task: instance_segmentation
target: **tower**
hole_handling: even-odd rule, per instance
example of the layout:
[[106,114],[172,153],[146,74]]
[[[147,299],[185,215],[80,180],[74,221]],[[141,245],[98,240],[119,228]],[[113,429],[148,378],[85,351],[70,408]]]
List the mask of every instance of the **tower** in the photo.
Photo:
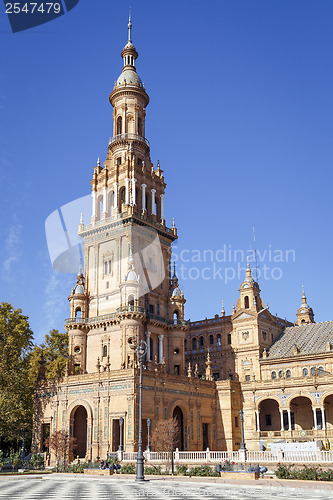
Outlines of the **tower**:
[[[92,193],[92,211],[90,224],[79,224],[79,234],[84,240],[84,261],[85,293],[81,324],[75,317],[75,309],[78,298],[74,292],[71,296],[71,317],[67,323],[72,350],[77,347],[77,353],[72,353],[73,365],[78,364],[89,373],[96,370],[97,357],[100,361],[101,368],[114,370],[135,367],[134,345],[141,339],[146,340],[148,345],[147,362],[148,369],[155,369],[155,362],[168,372],[183,373],[185,369],[184,339],[186,327],[184,320],[184,297],[179,289],[176,275],[170,280],[171,257],[171,245],[178,236],[174,221],[171,228],[167,227],[164,212],[165,184],[163,172],[159,160],[155,168],[150,157],[150,146],[146,134],[146,108],[149,102],[149,97],[136,69],[137,52],[131,40],[132,24],[129,19],[127,42],[121,53],[123,64],[122,72],[116,81],[109,98],[113,111],[113,134],[109,141],[106,158],[102,164],[99,157],[91,181]],[[78,349],[85,345],[85,357]],[[76,340],[80,337],[80,347]]]
[[297,321],[296,323],[298,326],[303,324],[314,323],[314,316],[313,309],[307,304],[307,300],[305,295],[304,286],[302,288],[302,302],[300,307],[297,312]]

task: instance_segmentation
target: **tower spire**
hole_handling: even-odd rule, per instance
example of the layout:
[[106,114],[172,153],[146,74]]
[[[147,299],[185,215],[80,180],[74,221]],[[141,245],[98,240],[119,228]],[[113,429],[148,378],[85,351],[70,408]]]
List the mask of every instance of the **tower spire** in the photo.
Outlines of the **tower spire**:
[[131,20],[131,6],[129,9],[129,14],[128,31],[128,42],[131,43],[132,43],[131,36],[132,25]]

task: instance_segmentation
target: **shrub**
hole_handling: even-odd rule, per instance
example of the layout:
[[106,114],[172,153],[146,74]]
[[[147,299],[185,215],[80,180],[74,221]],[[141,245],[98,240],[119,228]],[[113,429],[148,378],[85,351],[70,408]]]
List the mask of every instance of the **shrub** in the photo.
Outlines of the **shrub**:
[[123,474],[135,474],[136,472],[136,466],[133,464],[129,464],[125,465],[122,465],[121,470],[120,468],[120,473]]
[[233,471],[234,462],[230,462],[229,460],[225,460],[223,464],[222,465],[222,471]]
[[309,467],[305,465],[303,469],[294,472],[295,479],[306,480],[317,480],[317,476],[319,470],[317,466],[311,466]]
[[5,462],[4,455],[4,453],[1,449],[0,452],[0,472],[4,466]]
[[177,464],[176,467],[176,473],[177,475],[181,475],[186,476],[187,474],[188,467],[187,465],[183,465]]
[[37,453],[34,454],[33,453],[29,462],[34,468],[39,468],[43,466],[44,466],[44,458],[43,454]]
[[146,466],[144,469],[144,473],[148,475],[161,475],[162,473],[162,471],[161,466],[158,466],[153,465],[149,466]]
[[277,468],[275,472],[276,477],[278,477],[280,479],[295,479],[295,476],[296,472],[293,467],[295,466],[288,464],[290,465],[281,464],[279,463]]
[[207,465],[203,465],[190,468],[186,475],[193,476],[219,476],[219,473],[211,467]]

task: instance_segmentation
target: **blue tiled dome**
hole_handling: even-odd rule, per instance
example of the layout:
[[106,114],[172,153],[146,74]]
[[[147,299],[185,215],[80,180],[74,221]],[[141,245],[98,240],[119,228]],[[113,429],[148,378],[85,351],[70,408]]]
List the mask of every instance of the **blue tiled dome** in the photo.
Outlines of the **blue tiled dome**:
[[118,78],[116,84],[116,86],[124,85],[126,82],[126,85],[137,85],[141,87],[143,87],[142,81],[141,80],[137,73],[133,69],[127,68],[122,71],[122,72]]

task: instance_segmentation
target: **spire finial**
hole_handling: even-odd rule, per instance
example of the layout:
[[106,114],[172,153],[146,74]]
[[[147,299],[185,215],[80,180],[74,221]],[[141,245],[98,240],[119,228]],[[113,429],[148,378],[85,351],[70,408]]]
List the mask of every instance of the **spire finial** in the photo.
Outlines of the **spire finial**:
[[80,220],[80,224],[83,224],[83,214],[81,211]]
[[248,277],[252,277],[251,272],[250,264],[249,260],[249,256],[247,256],[247,261],[246,276]]
[[174,272],[173,276],[176,277],[176,263],[174,260]]
[[222,307],[221,316],[225,316],[224,299],[223,301],[222,299]]
[[131,36],[132,23],[131,22],[131,6],[129,9],[129,14],[128,31],[128,42],[132,43]]
[[101,166],[100,161],[100,157],[98,156],[97,162],[97,166]]
[[175,228],[175,218],[173,218],[172,228]]

